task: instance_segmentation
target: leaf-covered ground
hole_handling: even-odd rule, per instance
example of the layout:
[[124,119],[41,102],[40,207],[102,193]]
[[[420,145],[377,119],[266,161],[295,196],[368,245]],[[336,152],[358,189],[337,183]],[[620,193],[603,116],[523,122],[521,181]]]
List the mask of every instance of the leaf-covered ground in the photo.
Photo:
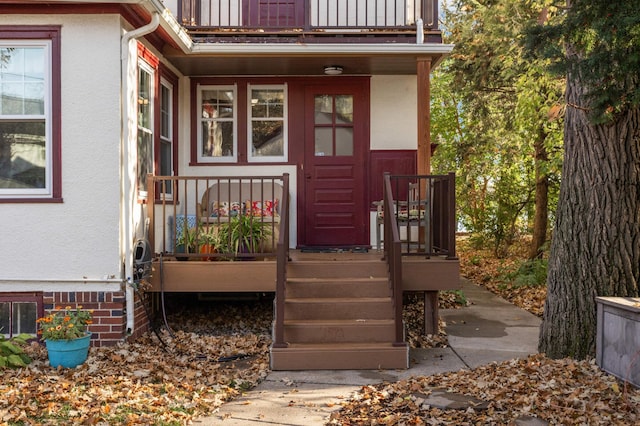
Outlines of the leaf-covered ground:
[[[482,366],[471,371],[466,370],[426,377],[417,377],[393,383],[385,383],[375,386],[365,386],[350,400],[344,403],[341,410],[333,414],[328,424],[345,426],[376,425],[513,425],[516,419],[530,419],[534,417],[556,425],[635,425],[640,423],[640,392],[631,388],[626,388],[612,377],[603,373],[593,362],[585,361],[562,360],[552,361],[541,355],[533,355],[526,359]],[[435,388],[472,396],[486,403],[486,408],[448,409],[437,408],[429,404],[428,397]]]
[[516,305],[538,316],[542,316],[546,294],[546,285],[530,286],[518,286],[504,278],[505,273],[516,270],[518,266],[525,258],[529,240],[525,238],[517,241],[509,248],[508,256],[498,259],[493,253],[490,247],[475,248],[468,238],[457,238],[457,250],[460,260],[461,275],[480,285]]
[[[577,361],[568,359],[552,360],[539,353],[525,359],[484,366],[478,368],[391,383],[363,387],[354,397],[343,403],[341,410],[334,413],[328,424],[345,426],[376,425],[501,425],[532,424],[533,418],[556,425],[640,425],[640,391],[619,381],[614,377],[600,370],[593,360]],[[531,287],[515,285],[504,278],[505,272],[514,271],[525,257],[527,240],[520,241],[510,248],[509,256],[497,259],[489,248],[475,249],[467,238],[458,239],[461,274],[465,277],[534,314],[542,316],[547,289],[543,284]],[[435,389],[471,396],[484,404],[487,408],[443,409],[428,404],[428,397]]]

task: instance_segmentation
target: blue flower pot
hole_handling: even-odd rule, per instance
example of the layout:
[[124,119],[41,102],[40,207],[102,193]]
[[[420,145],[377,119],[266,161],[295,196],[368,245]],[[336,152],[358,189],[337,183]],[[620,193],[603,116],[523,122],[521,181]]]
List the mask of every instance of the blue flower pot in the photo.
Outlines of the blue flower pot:
[[52,367],[56,368],[60,366],[67,368],[74,368],[83,363],[87,359],[91,336],[90,331],[83,337],[71,340],[45,340],[50,364]]

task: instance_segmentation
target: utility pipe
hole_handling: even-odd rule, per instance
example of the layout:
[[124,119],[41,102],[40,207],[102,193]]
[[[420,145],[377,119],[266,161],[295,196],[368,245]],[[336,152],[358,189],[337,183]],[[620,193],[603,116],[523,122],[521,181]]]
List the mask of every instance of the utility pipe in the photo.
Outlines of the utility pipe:
[[121,136],[120,158],[121,176],[120,201],[121,210],[120,227],[120,243],[124,272],[126,304],[126,332],[130,334],[134,331],[135,305],[135,298],[133,284],[133,237],[132,226],[135,183],[132,178],[130,156],[131,158],[129,136],[130,122],[135,122],[135,114],[130,118],[128,101],[129,91],[128,77],[130,52],[129,47],[130,41],[155,31],[160,24],[160,16],[158,12],[153,12],[149,23],[141,27],[123,34],[121,41]]

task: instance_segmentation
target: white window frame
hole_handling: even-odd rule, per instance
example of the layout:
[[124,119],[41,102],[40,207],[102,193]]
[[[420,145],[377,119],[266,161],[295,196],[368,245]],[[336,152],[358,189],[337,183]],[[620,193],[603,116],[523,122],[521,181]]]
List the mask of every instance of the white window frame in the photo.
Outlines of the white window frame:
[[[238,95],[237,84],[229,85],[203,85],[197,84],[197,91],[196,111],[197,117],[197,130],[196,135],[197,141],[196,145],[197,153],[197,163],[229,163],[238,161]],[[232,121],[233,125],[233,155],[216,157],[203,155],[202,124],[204,120],[201,115],[202,109],[202,93],[207,90],[224,90],[233,92],[233,116],[231,119],[225,118],[218,121]]]
[[[156,103],[155,92],[156,70],[144,60],[139,59],[138,64],[138,74],[137,79],[136,100],[139,96],[139,74],[142,69],[150,75],[149,100],[149,105],[150,123],[149,128],[141,127],[138,121],[138,110],[136,106],[136,177],[138,174],[138,168],[140,164],[138,148],[138,134],[141,128],[142,128],[150,132],[151,138],[151,145],[150,154],[151,160],[149,173],[154,173],[155,155],[155,124],[155,101]],[[148,195],[148,190],[144,190],[140,187],[138,187],[138,196],[145,199]]]
[[[173,126],[174,114],[173,108],[174,94],[174,85],[163,77],[160,78],[160,90],[158,91],[159,101],[159,107],[162,113],[163,100],[162,95],[162,89],[163,87],[168,89],[169,99],[167,100],[168,112],[168,135],[162,135],[162,117],[160,117],[160,122],[158,128],[160,143],[160,150],[158,160],[159,168],[162,169],[162,144],[166,142],[169,146],[170,157],[169,159],[171,170],[170,176],[175,176],[174,163],[174,130]],[[171,192],[163,193],[162,196],[165,200],[173,200],[173,188],[169,188]]]
[[[247,84],[247,161],[256,163],[261,162],[288,162],[288,88],[286,83],[282,84],[252,85]],[[261,90],[270,90],[279,89],[283,91],[283,118],[268,118],[262,117],[254,119],[261,121],[283,121],[283,155],[279,156],[253,156],[252,125],[254,118],[252,115],[252,89]]]
[[2,39],[0,42],[0,48],[19,48],[44,47],[44,60],[45,74],[43,83],[44,85],[44,114],[40,115],[2,115],[0,110],[0,121],[27,121],[45,120],[45,183],[44,188],[0,188],[0,198],[49,198],[53,197],[53,170],[54,166],[52,132],[52,120],[53,122],[51,103],[52,105],[52,44],[51,40],[32,40],[10,39]]

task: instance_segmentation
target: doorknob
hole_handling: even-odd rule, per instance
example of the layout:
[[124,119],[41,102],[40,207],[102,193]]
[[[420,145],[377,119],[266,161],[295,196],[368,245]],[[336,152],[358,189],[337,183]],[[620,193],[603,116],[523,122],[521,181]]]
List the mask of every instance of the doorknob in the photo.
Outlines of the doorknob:
[[310,180],[312,177],[312,175],[310,174],[305,174],[305,178],[308,180]]

